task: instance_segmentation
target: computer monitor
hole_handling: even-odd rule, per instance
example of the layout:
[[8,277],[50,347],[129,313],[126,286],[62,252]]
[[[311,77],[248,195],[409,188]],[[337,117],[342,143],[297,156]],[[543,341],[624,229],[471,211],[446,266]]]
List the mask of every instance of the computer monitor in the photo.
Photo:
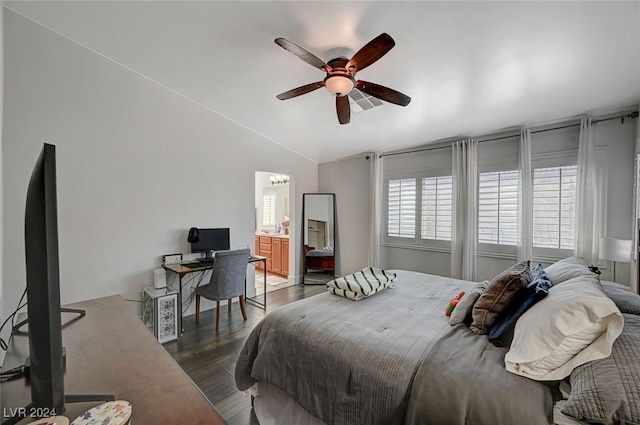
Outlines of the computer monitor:
[[209,257],[213,251],[230,250],[230,228],[212,228],[208,229],[202,228],[198,228],[198,242],[191,242],[191,249],[192,253],[198,253],[205,252]]

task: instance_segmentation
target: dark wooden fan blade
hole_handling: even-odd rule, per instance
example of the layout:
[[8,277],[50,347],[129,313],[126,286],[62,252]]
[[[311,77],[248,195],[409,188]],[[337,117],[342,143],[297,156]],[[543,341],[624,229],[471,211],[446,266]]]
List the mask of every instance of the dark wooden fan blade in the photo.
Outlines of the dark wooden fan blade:
[[285,100],[305,94],[318,89],[325,86],[323,81],[313,83],[309,84],[287,91],[276,96],[279,100]]
[[347,64],[346,69],[350,71],[353,74],[365,68],[375,62],[383,56],[396,45],[391,36],[386,33],[382,33],[359,50],[351,59]]
[[308,51],[301,47],[283,38],[278,38],[273,41],[286,50],[292,53],[297,56],[301,59],[309,64],[326,72],[331,71],[331,67],[323,61]]
[[337,113],[340,124],[348,124],[350,121],[350,107],[349,100],[348,96],[345,95],[341,96],[336,96],[336,105]]
[[358,80],[356,83],[356,88],[363,92],[382,100],[402,106],[406,106],[410,103],[411,99],[409,96],[394,90],[374,83]]

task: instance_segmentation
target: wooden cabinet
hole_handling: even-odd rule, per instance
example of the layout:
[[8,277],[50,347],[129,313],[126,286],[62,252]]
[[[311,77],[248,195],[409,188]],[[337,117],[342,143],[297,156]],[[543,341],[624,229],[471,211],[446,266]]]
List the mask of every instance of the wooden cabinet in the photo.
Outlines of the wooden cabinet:
[[282,274],[286,276],[288,276],[289,272],[289,240],[287,239],[283,239],[282,242]]
[[[255,246],[254,251],[255,255],[261,255],[260,246],[260,238],[259,236],[255,236]],[[263,268],[263,263],[260,261],[259,261],[255,263],[257,271],[258,270],[262,270]]]
[[272,238],[272,251],[271,273],[282,274],[282,238]]
[[[255,247],[256,254],[262,256],[267,257],[267,272],[285,276],[288,276],[289,270],[289,240],[286,238],[278,237],[256,236]],[[263,268],[256,266],[261,270]]]
[[267,272],[272,272],[272,238],[270,237],[260,236],[260,255],[267,257]]

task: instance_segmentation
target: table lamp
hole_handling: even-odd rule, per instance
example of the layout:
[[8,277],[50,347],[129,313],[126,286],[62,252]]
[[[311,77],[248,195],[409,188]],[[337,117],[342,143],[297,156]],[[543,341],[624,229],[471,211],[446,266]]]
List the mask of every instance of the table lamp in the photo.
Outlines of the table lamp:
[[631,262],[632,256],[632,240],[624,240],[612,238],[601,238],[599,246],[599,256],[601,259],[613,261],[613,280],[616,281],[616,262]]

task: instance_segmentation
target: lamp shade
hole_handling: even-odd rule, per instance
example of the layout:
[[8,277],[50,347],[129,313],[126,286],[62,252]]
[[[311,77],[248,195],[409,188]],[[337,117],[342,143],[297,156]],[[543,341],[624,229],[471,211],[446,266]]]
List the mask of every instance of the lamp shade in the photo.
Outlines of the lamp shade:
[[599,257],[602,259],[621,262],[630,262],[632,257],[632,240],[623,240],[612,238],[601,238],[599,246]]
[[348,94],[354,87],[354,80],[346,76],[340,75],[332,76],[325,80],[325,87],[335,96],[343,96]]

